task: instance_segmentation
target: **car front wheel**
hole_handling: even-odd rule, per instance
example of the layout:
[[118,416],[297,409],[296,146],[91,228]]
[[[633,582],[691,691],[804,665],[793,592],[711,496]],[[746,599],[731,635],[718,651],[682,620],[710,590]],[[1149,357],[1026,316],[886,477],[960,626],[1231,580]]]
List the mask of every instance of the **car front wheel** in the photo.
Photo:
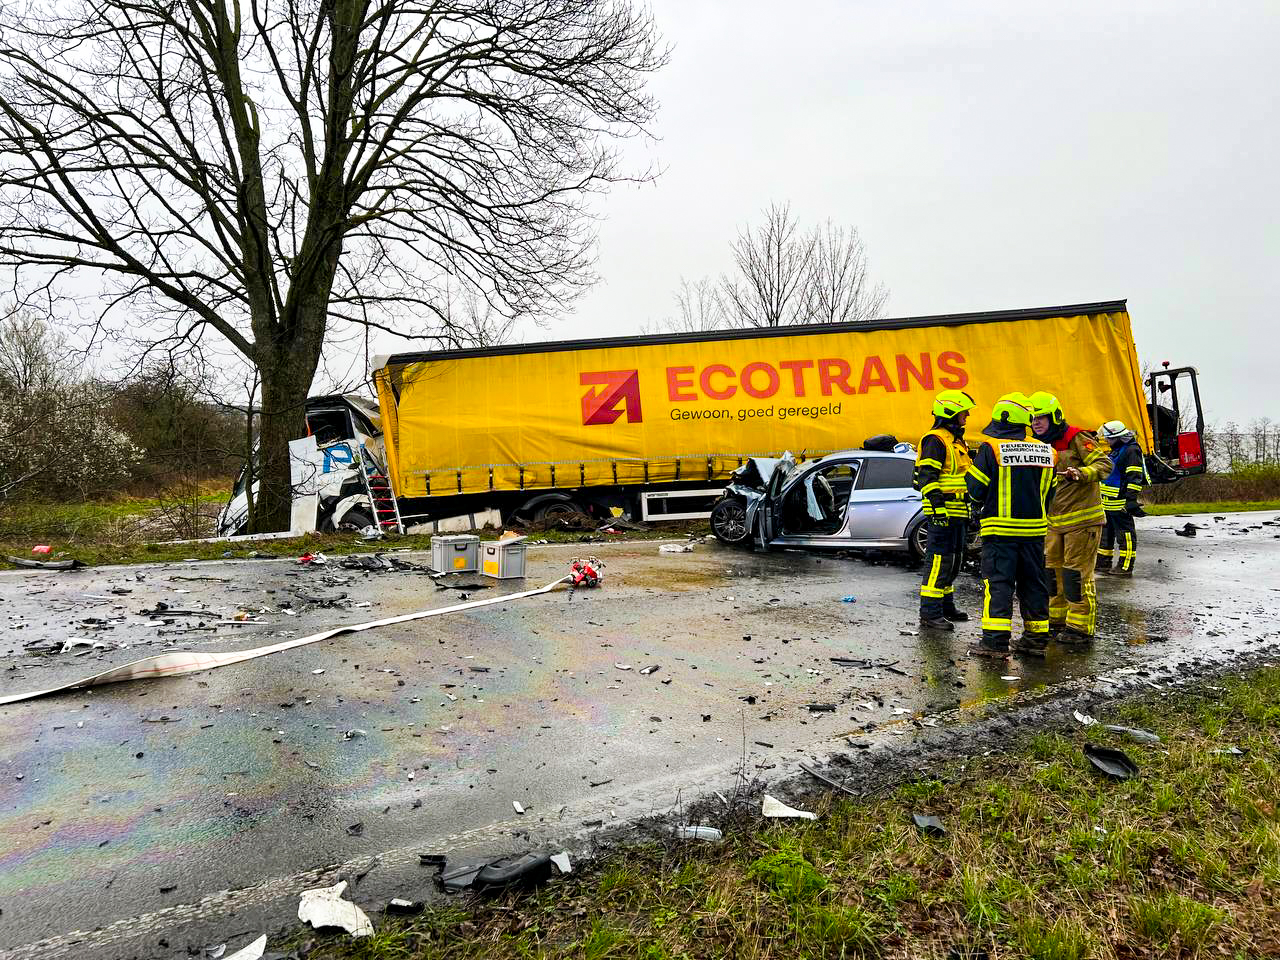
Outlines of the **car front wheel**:
[[746,504],[736,498],[726,498],[713,505],[710,517],[712,532],[721,542],[731,545],[738,545],[746,541],[749,536],[746,519]]

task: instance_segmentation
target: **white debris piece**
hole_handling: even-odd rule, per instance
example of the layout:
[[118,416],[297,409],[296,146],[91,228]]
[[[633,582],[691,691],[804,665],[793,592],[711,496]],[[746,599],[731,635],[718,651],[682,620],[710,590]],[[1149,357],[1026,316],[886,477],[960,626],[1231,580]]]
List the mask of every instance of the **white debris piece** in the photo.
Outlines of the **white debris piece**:
[[1089,726],[1097,724],[1098,722],[1094,717],[1077,711],[1073,711],[1073,715],[1075,720],[1084,726]]
[[763,798],[762,807],[762,816],[769,818],[796,818],[812,820],[817,820],[817,815],[811,812],[803,811],[793,808],[771,796],[766,794]]
[[512,805],[514,810],[517,814],[522,815],[525,813],[524,807],[517,801],[512,800]]
[[673,834],[677,839],[700,840],[716,843],[721,842],[723,838],[722,833],[719,829],[713,827],[700,825],[681,825],[673,828]]
[[552,863],[554,864],[561,874],[567,874],[571,873],[572,869],[570,857],[567,851],[563,851],[550,857]]
[[261,960],[264,953],[268,937],[264,934],[237,952],[229,956],[224,957],[224,960]]
[[335,886],[302,891],[297,917],[304,923],[309,923],[315,928],[340,927],[355,937],[373,936],[374,928],[368,916],[353,902],[341,899],[347,887],[347,881],[340,881]]
[[665,544],[659,547],[660,554],[675,554],[690,553],[694,552],[694,548],[692,544]]
[[1021,678],[1019,676],[1009,675],[1005,675],[1000,678],[1004,681],[1013,682],[1020,681]]
[[321,675],[325,673],[325,668],[318,668],[311,671],[313,675]]

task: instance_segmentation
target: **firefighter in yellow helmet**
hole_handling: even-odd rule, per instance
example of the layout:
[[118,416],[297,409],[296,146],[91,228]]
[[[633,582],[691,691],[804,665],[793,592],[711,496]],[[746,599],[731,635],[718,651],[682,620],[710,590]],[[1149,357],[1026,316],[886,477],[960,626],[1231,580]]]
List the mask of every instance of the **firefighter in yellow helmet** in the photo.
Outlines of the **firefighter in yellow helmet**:
[[971,460],[964,439],[965,424],[975,403],[970,394],[957,390],[945,390],[937,395],[932,405],[933,425],[920,441],[912,486],[921,492],[929,529],[923,579],[920,589],[920,620],[923,627],[948,631],[954,630],[953,623],[968,621],[968,615],[956,608],[952,587],[962,566],[967,537],[969,513],[966,491],[966,474]]
[[1049,596],[1044,563],[1044,543],[1048,525],[1046,508],[1052,495],[1053,448],[1025,435],[1031,421],[1030,399],[1019,392],[1001,397],[992,408],[992,421],[983,431],[985,438],[976,451],[966,479],[968,495],[980,524],[982,540],[981,567],[984,589],[981,642],[973,649],[979,655],[1001,658],[1010,655],[1013,602],[1016,593],[1022,614],[1023,631],[1015,651],[1041,654],[1047,641]]
[[1032,429],[1038,439],[1051,445],[1056,452],[1053,499],[1048,518],[1046,561],[1053,595],[1049,605],[1050,629],[1064,645],[1082,645],[1090,642],[1096,630],[1097,603],[1094,573],[1104,522],[1100,484],[1112,469],[1108,446],[1088,430],[1068,424],[1057,397],[1043,390],[1031,395]]

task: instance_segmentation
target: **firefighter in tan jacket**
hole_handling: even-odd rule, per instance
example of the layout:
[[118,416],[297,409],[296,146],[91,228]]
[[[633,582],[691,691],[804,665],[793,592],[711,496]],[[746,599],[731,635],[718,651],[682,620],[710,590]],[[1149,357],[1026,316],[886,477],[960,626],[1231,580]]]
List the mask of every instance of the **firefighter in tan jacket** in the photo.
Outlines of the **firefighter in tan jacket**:
[[1036,438],[1051,445],[1056,452],[1053,496],[1049,512],[1045,555],[1054,593],[1049,606],[1050,628],[1064,644],[1083,645],[1091,641],[1096,630],[1096,591],[1094,576],[1098,547],[1105,521],[1099,484],[1112,470],[1108,447],[1090,431],[1068,425],[1057,397],[1042,390],[1031,396],[1032,428]]

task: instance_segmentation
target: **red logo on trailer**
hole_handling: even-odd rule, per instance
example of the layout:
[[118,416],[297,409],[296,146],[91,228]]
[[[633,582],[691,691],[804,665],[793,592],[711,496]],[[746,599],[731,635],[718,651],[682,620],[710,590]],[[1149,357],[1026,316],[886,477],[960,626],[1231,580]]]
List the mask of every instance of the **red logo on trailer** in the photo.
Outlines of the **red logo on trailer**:
[[583,425],[612,424],[625,414],[627,423],[642,423],[641,400],[637,370],[623,370],[585,373],[580,373],[580,385],[594,387],[582,396]]

